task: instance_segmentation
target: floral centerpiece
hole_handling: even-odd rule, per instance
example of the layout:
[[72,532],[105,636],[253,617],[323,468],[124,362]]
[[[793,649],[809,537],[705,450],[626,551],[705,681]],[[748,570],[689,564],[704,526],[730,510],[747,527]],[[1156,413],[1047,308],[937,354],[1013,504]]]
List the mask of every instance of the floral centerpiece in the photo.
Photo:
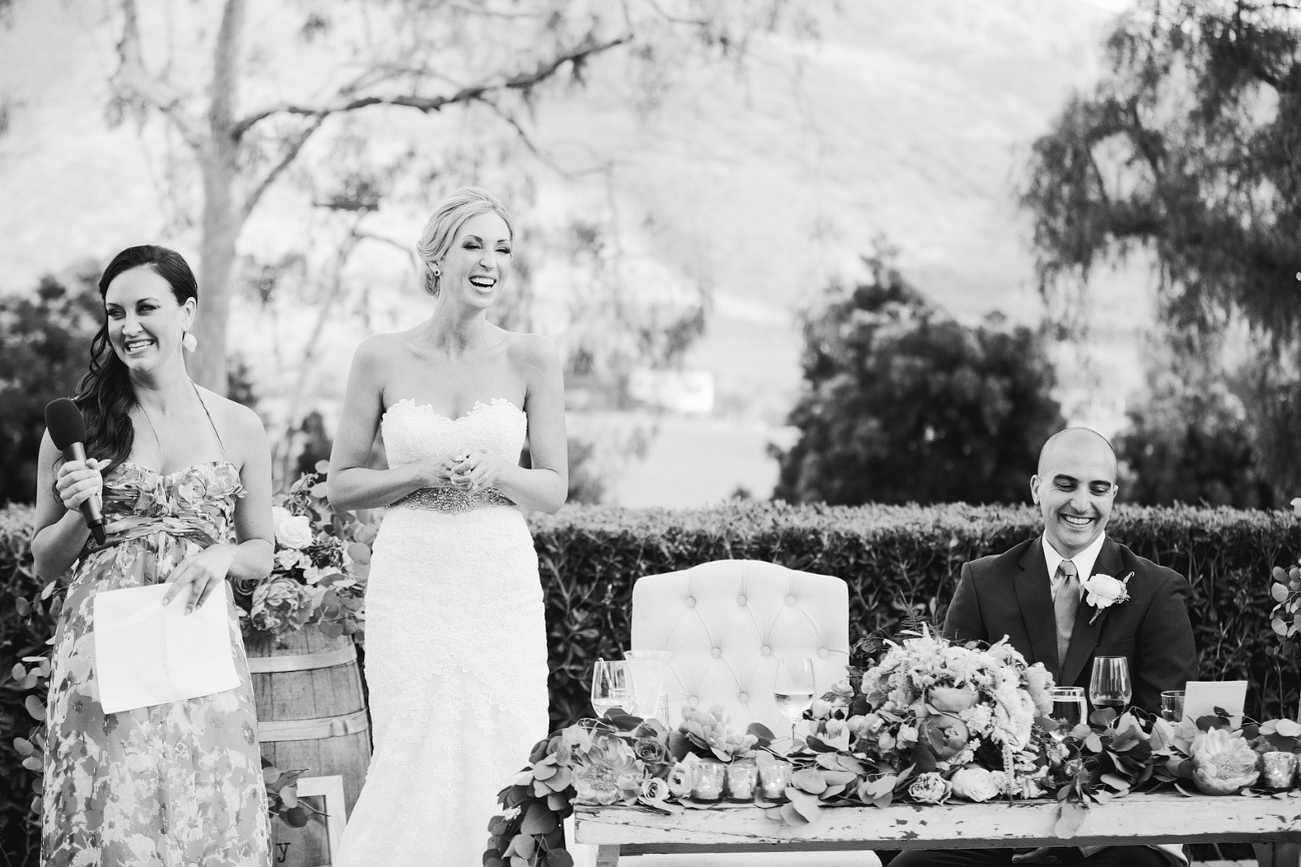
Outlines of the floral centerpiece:
[[[997,796],[1038,797],[1050,789],[1050,765],[1057,756],[1055,743],[1035,720],[1050,713],[1052,677],[1041,664],[1028,665],[1022,655],[1004,640],[988,647],[952,644],[925,628],[902,641],[871,641],[858,645],[847,690],[816,703],[808,714],[821,738],[810,738],[809,748],[823,752],[836,743],[880,777],[873,790],[855,794],[860,801],[883,805],[900,796],[922,803],[939,803],[954,795],[978,802]],[[901,784],[910,778],[906,789],[884,788],[879,779]]]
[[301,477],[286,494],[277,495],[273,509],[275,548],[273,570],[261,580],[235,582],[235,592],[245,637],[270,636],[279,639],[310,624],[330,639],[346,634],[360,640],[364,634],[363,600],[375,527],[346,512],[336,512],[326,499],[325,466],[324,462],[317,465],[317,472]]

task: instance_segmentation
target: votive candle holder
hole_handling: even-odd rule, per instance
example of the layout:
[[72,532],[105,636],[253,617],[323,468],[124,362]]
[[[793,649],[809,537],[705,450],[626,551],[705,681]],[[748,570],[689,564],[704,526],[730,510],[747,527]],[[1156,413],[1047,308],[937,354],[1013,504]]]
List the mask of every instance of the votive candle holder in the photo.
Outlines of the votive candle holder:
[[1296,778],[1298,763],[1298,757],[1294,753],[1282,751],[1269,751],[1262,754],[1262,768],[1261,783],[1268,788],[1283,790],[1291,788]]
[[760,766],[758,771],[760,792],[765,799],[772,801],[785,800],[785,791],[790,782],[792,767],[790,763],[783,761],[774,761]]
[[725,767],[722,763],[709,760],[702,760],[692,765],[692,795],[695,800],[702,801],[718,801],[722,796],[724,787]]
[[729,798],[736,801],[749,801],[753,799],[758,778],[758,768],[755,762],[749,759],[736,759],[727,766],[727,783]]

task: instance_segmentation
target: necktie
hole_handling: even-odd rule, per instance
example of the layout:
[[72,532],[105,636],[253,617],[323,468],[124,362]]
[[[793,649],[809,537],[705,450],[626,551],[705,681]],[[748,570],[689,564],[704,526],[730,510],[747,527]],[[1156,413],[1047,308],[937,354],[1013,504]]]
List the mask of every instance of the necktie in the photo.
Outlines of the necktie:
[[1070,560],[1062,560],[1055,575],[1058,579],[1054,605],[1055,609],[1059,676],[1064,663],[1072,634],[1080,599],[1080,587],[1076,565]]

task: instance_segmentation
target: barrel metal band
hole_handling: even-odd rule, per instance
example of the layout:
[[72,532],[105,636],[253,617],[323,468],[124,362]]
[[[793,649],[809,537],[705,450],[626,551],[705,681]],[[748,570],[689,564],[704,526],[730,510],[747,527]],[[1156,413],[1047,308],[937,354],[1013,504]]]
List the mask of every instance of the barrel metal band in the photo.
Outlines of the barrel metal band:
[[369,727],[366,710],[361,710],[341,716],[295,720],[265,720],[258,723],[259,739],[264,742],[274,742],[310,740],[344,736],[366,731]]
[[356,657],[355,644],[349,643],[344,646],[326,651],[321,651],[305,654],[279,655],[263,657],[247,657],[248,667],[251,673],[269,673],[311,670],[331,667],[355,661]]

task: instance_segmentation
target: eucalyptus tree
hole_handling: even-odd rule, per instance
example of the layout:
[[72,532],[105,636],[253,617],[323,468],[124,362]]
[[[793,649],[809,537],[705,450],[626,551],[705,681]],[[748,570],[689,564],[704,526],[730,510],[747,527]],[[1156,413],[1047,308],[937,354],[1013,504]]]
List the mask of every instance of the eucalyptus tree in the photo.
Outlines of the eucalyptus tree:
[[1143,247],[1156,256],[1162,313],[1174,324],[1215,331],[1234,313],[1276,338],[1292,338],[1301,333],[1301,38],[1301,5],[1289,0],[1144,0],[1121,19],[1105,44],[1110,71],[1089,94],[1071,96],[1052,130],[1034,144],[1023,202],[1033,216],[1033,239],[1042,287],[1049,295],[1081,290],[1097,262],[1118,260]]
[[1154,259],[1161,326],[1178,341],[1216,339],[1227,330],[1242,325],[1261,349],[1247,350],[1245,368],[1238,372],[1260,455],[1278,485],[1301,485],[1301,462],[1294,443],[1301,430],[1301,4],[1294,0],[1143,0],[1120,18],[1106,42],[1107,72],[1091,92],[1071,96],[1050,132],[1033,145],[1022,202],[1031,215],[1040,286],[1053,310],[1076,311],[1098,264],[1121,261],[1141,250]]
[[[255,209],[300,159],[310,141],[337,129],[342,120],[395,112],[436,114],[459,108],[526,137],[535,111],[563,84],[606,72],[596,61],[619,51],[649,74],[645,80],[658,85],[686,49],[723,59],[743,56],[751,36],[802,21],[805,14],[790,0],[360,0],[260,4],[231,0],[199,6],[144,0],[114,0],[105,23],[114,31],[118,65],[111,78],[114,117],[162,118],[180,143],[180,173],[194,184],[205,314],[199,321],[194,375],[207,386],[223,391],[228,322],[239,236]],[[448,143],[433,141],[425,144],[435,150]]]

